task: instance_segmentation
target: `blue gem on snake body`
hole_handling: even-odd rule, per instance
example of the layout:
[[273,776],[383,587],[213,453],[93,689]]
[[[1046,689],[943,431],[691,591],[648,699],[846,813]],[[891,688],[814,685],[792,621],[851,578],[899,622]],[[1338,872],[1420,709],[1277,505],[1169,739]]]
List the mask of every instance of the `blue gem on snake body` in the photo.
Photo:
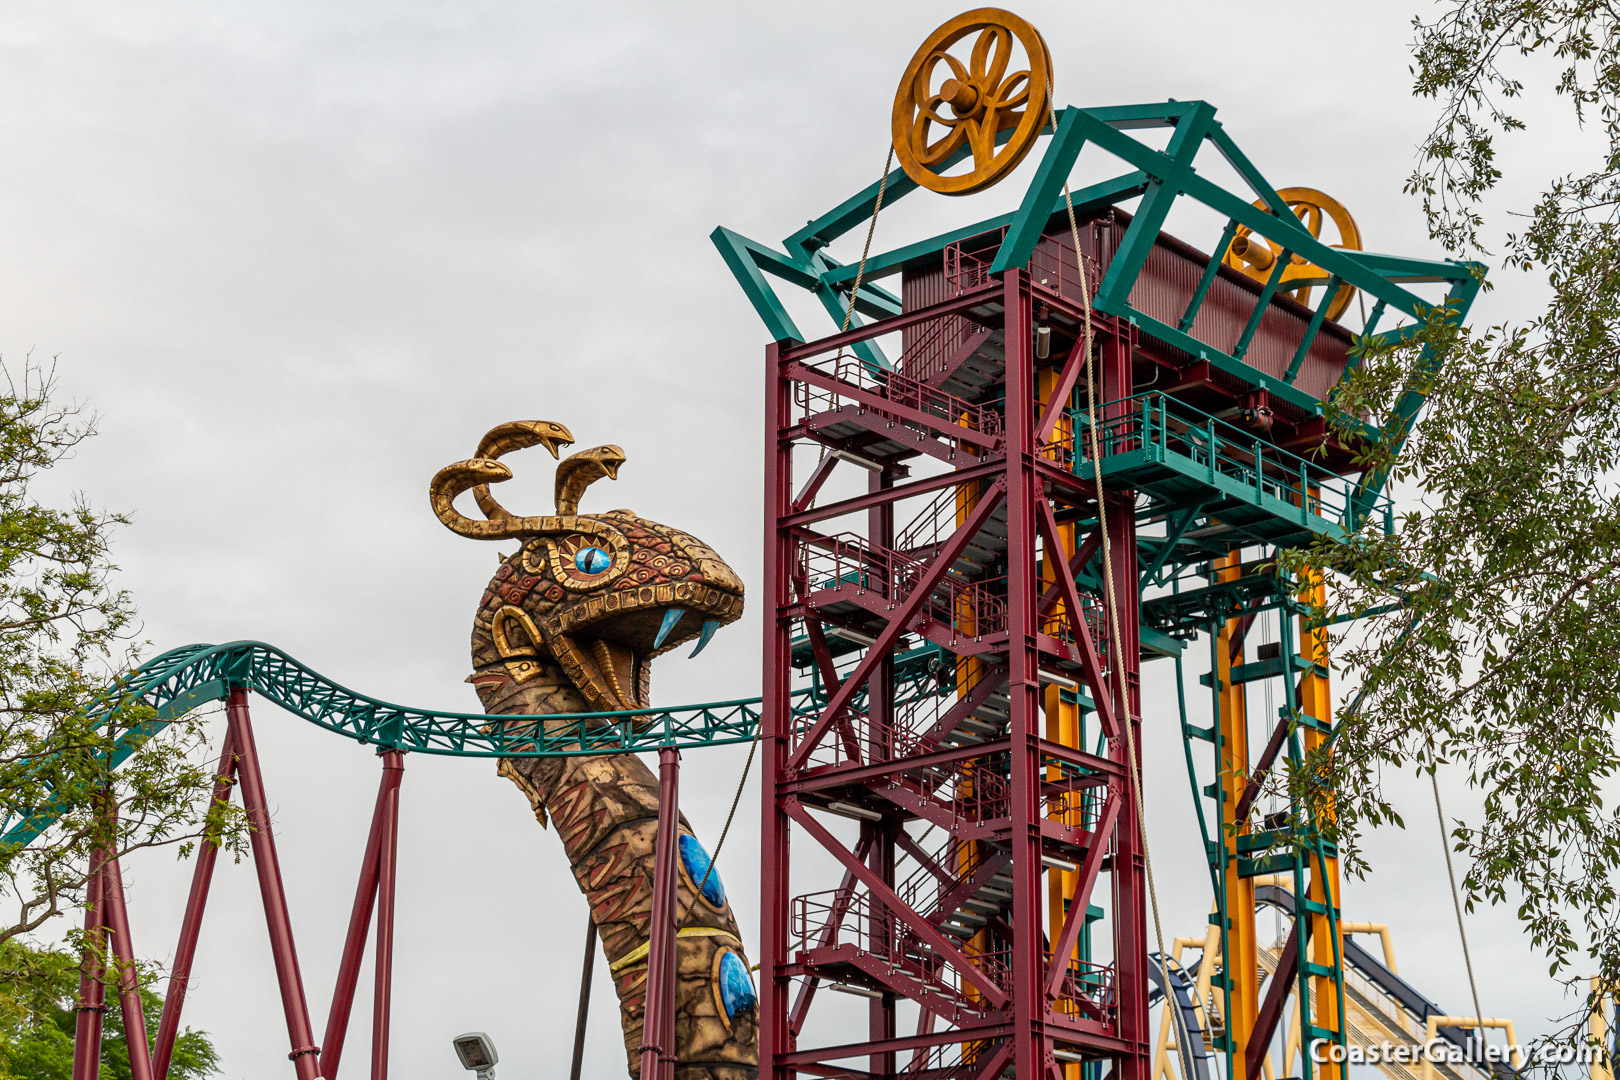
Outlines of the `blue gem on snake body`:
[[581,549],[577,552],[574,560],[576,568],[584,574],[595,575],[605,572],[611,565],[611,559],[607,553],[598,547],[589,546]]
[[725,903],[726,894],[717,869],[711,872],[711,858],[698,840],[689,833],[681,833],[679,839],[679,851],[683,865],[694,886],[702,883],[701,893],[704,899],[713,906],[718,907]]
[[718,974],[721,1001],[728,1018],[734,1018],[738,1012],[756,1007],[758,1000],[756,991],[745,961],[736,952],[728,951],[722,954]]

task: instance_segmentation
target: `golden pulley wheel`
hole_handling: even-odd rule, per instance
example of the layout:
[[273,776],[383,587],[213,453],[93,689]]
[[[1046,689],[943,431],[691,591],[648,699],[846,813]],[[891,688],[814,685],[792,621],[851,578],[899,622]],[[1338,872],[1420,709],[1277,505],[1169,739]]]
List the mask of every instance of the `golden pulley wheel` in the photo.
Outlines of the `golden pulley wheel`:
[[[1331,220],[1338,231],[1339,243],[1330,246],[1346,250],[1362,250],[1360,231],[1348,210],[1337,200],[1318,190],[1304,187],[1288,187],[1277,192],[1314,238],[1321,239],[1324,220]],[[1223,262],[1262,282],[1268,281],[1285,246],[1267,238],[1255,236],[1247,226],[1239,226]],[[1294,253],[1280,279],[1279,288],[1308,306],[1313,286],[1286,287],[1289,281],[1304,278],[1323,280],[1331,275]],[[1352,285],[1340,284],[1329,304],[1325,318],[1336,321],[1347,310],[1356,290]],[[1263,201],[1255,201],[1256,208],[1268,209]]]
[[[907,175],[923,187],[948,195],[963,195],[989,187],[1007,175],[1027,155],[1050,116],[1051,61],[1045,41],[1027,21],[1002,9],[982,8],[963,13],[936,29],[909,62],[895,98],[891,131],[896,154]],[[945,174],[963,149],[971,154],[969,171]],[[1013,71],[1015,44],[1022,47],[1029,67]],[[998,134],[1011,130],[1011,135],[998,147]]]

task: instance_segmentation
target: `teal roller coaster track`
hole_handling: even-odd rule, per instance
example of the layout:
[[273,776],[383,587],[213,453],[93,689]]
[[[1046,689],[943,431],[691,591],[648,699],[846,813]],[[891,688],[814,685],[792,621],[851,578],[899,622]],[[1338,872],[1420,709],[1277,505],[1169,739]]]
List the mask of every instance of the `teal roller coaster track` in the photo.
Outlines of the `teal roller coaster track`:
[[[112,767],[122,764],[140,743],[186,713],[242,689],[327,730],[378,749],[467,757],[523,757],[593,755],[654,751],[666,747],[684,749],[750,742],[759,728],[759,697],[676,707],[529,717],[501,716],[497,724],[485,713],[461,713],[400,706],[353,691],[323,676],[276,647],[257,641],[238,641],[220,645],[192,644],[159,655],[110,691],[91,712],[93,718],[144,705],[154,711],[150,718],[126,728],[112,754]],[[0,834],[0,844],[28,844],[53,822],[56,815],[43,808],[25,819],[9,822]]]

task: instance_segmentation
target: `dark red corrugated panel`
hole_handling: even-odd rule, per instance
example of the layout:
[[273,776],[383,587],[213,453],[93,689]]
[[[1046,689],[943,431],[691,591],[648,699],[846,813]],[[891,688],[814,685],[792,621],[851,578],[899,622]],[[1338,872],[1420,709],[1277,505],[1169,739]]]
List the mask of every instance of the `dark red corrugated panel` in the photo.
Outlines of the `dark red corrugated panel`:
[[[1160,234],[1129,296],[1133,307],[1168,325],[1178,325],[1207,266],[1208,255],[1170,235]],[[1262,286],[1237,270],[1221,267],[1190,330],[1194,337],[1229,354],[1236,348]],[[1311,319],[1311,310],[1285,295],[1274,296],[1243,358],[1251,367],[1282,379]],[[910,267],[902,274],[902,297],[906,310],[947,299],[957,291],[951,276],[971,275],[976,251],[990,254],[999,238],[999,232],[964,241],[940,260]],[[1354,335],[1336,323],[1324,323],[1293,382],[1302,391],[1320,400],[1342,377]],[[1032,281],[1074,300],[1079,294],[1071,232],[1060,215],[1039,243],[1029,266]],[[1081,243],[1087,257],[1091,289],[1095,290],[1130,222],[1130,214],[1115,207],[1080,222]],[[946,335],[930,327],[904,333],[905,373],[923,380],[945,357],[967,322],[957,318]],[[1143,333],[1142,350],[1180,367],[1192,359],[1184,351]],[[1214,383],[1233,393],[1243,388],[1236,378],[1217,375]],[[1297,410],[1273,402],[1273,407],[1297,420]]]

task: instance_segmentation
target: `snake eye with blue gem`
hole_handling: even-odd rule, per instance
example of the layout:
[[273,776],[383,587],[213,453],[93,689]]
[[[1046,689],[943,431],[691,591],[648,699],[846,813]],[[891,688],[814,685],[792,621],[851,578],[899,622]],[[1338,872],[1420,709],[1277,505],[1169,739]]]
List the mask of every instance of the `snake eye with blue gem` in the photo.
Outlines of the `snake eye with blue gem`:
[[577,552],[574,559],[576,569],[585,574],[592,575],[603,573],[609,569],[612,561],[609,555],[599,547],[587,546]]
[[689,833],[681,833],[678,840],[679,851],[684,867],[695,888],[701,885],[701,894],[708,903],[718,908],[725,903],[726,894],[718,872],[711,866],[711,858],[698,840]]
[[738,1012],[755,1008],[758,1001],[757,994],[746,963],[736,952],[727,951],[721,955],[718,972],[719,991],[722,1005],[728,1018],[734,1018]]

